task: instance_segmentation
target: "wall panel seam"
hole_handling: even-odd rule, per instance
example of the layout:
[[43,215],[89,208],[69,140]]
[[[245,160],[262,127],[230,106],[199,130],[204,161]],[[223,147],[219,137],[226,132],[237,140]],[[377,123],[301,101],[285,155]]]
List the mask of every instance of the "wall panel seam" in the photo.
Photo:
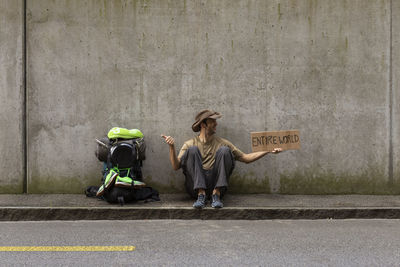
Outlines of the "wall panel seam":
[[28,128],[27,125],[28,121],[27,100],[28,95],[27,92],[27,15],[27,0],[23,0],[23,27],[22,50],[23,56],[22,63],[23,89],[23,99],[22,118],[22,122],[23,128],[22,132],[23,148],[23,193],[28,193],[28,157],[27,152],[28,146],[27,148],[28,142],[27,138],[28,136],[27,132]]
[[390,0],[390,22],[389,45],[389,168],[388,172],[389,178],[389,183],[392,184],[393,182],[393,166],[394,162],[393,151],[393,100],[394,96],[393,89],[393,25],[392,27],[393,19],[393,0]]

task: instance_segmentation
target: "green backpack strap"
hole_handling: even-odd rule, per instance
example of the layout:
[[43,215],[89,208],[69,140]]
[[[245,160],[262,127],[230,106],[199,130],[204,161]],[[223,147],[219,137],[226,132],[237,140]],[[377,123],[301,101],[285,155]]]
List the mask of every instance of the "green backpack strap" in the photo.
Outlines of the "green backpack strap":
[[140,130],[136,129],[131,129],[129,130],[125,128],[115,127],[108,132],[108,138],[111,139],[126,139],[143,138],[144,136],[142,132]]

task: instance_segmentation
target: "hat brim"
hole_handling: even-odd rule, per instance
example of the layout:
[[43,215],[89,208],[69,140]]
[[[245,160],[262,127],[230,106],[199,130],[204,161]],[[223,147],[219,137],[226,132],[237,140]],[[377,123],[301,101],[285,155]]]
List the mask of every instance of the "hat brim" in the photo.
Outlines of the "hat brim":
[[213,119],[217,119],[222,117],[222,115],[220,114],[215,114],[210,116],[207,118]]
[[195,132],[199,132],[200,130],[200,126],[201,122],[209,118],[212,119],[217,119],[222,117],[222,115],[220,114],[214,114],[212,115],[195,122],[192,126],[192,130]]

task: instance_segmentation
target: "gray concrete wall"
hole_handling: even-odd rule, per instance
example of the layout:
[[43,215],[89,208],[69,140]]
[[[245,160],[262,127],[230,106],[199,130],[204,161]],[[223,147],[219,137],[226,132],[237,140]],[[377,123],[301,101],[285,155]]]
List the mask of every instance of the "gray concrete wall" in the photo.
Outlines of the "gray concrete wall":
[[183,190],[183,174],[172,171],[168,159],[168,148],[159,136],[163,133],[174,136],[179,147],[194,135],[189,128],[198,109],[209,108],[219,111],[225,115],[219,122],[218,133],[231,141],[245,152],[250,152],[250,131],[300,129],[303,149],[264,158],[251,165],[238,164],[231,181],[232,192],[264,192],[301,194],[356,193],[375,194],[400,192],[399,154],[398,101],[399,37],[395,30],[399,26],[399,3],[381,0],[330,1],[326,0],[274,1],[229,0],[199,1],[133,1],[27,0],[28,100],[28,191],[32,193],[72,192],[80,193],[85,186],[99,183],[101,166],[94,155],[94,138],[103,136],[113,126],[141,129],[147,138],[148,148],[144,169],[145,181],[164,192]]
[[19,193],[23,192],[24,170],[24,157],[23,134],[24,122],[22,117],[24,108],[23,101],[24,90],[23,85],[23,73],[22,69],[23,63],[23,55],[22,51],[23,39],[23,1],[9,0],[0,0],[0,129],[0,169],[1,173],[0,178],[0,193]]

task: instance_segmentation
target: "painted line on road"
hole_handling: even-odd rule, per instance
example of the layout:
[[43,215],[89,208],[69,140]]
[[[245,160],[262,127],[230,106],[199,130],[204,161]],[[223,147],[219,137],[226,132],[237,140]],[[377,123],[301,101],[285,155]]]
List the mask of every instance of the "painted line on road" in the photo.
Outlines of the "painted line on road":
[[77,251],[75,252],[96,251],[134,251],[136,247],[132,246],[0,246],[0,252],[13,252],[20,251],[27,252],[25,251],[42,252],[50,252],[55,251],[66,252]]

